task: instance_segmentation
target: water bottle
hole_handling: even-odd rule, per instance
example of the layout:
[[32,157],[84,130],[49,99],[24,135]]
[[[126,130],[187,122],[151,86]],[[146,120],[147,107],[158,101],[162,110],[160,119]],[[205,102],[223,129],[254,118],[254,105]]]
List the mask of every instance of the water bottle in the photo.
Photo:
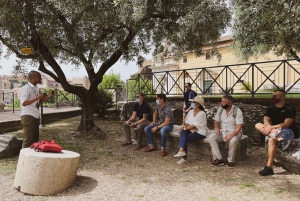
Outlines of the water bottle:
[[276,129],[276,131],[271,133],[271,138],[275,138],[281,131],[281,127],[280,127]]

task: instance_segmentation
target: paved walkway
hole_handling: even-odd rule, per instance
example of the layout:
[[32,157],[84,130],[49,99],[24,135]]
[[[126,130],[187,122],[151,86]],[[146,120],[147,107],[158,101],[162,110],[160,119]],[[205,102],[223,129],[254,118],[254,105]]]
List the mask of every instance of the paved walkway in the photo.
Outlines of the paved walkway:
[[[4,111],[0,112],[0,122],[12,121],[16,120],[20,120],[20,108],[14,110],[16,111],[12,112],[14,111],[10,108],[4,108]],[[74,111],[82,109],[79,107],[66,107],[52,108],[48,108],[44,107],[43,109],[43,113],[45,114],[50,113],[64,112],[69,111]]]

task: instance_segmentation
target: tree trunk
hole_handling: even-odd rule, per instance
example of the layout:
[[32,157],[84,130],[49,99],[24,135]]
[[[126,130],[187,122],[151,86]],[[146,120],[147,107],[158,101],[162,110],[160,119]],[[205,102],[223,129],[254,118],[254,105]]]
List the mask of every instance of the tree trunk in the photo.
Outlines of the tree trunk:
[[82,102],[82,114],[80,124],[77,130],[85,137],[87,137],[105,139],[106,135],[105,134],[99,127],[95,125],[93,117],[93,109],[94,101],[92,97],[94,97],[96,92],[92,94],[94,95],[89,95],[93,93],[88,93],[88,96],[80,97]]

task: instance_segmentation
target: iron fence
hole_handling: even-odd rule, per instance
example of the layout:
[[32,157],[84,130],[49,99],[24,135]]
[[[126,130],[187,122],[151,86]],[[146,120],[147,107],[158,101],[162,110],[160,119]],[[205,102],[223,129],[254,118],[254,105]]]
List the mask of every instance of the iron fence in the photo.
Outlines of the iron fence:
[[[43,104],[44,107],[54,107],[58,108],[62,106],[69,106],[73,107],[78,106],[79,101],[79,97],[76,95],[71,93],[65,92],[67,91],[57,89],[57,90],[56,94],[49,99],[45,102]],[[51,90],[52,89],[46,89],[41,92],[49,94]]]
[[138,78],[134,80],[127,80],[127,86],[130,81],[131,83],[131,87],[127,87],[128,90],[127,94],[133,94],[140,91],[148,95],[154,95],[158,93],[163,93],[169,95],[178,96],[183,94],[185,90],[184,87],[186,83],[191,83],[193,88],[198,94],[211,95],[228,93],[241,94],[249,94],[253,99],[256,94],[269,94],[275,89],[282,89],[289,94],[298,94],[300,91],[300,63],[294,59],[290,60],[281,60],[260,62],[229,65],[225,65],[187,69],[164,71],[155,72],[138,75]]

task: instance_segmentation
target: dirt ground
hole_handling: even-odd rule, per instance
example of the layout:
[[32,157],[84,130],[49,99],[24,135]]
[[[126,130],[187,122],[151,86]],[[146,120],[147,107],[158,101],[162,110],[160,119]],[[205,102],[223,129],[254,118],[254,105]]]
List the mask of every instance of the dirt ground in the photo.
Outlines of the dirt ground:
[[[80,163],[75,184],[69,189],[57,195],[51,196],[36,196],[26,195],[12,188],[17,164],[18,156],[13,158],[0,160],[0,200],[10,201],[15,200],[56,200],[161,200],[208,200],[212,201],[237,200],[299,200],[300,194],[299,188],[300,176],[291,173],[278,166],[274,168],[275,176],[262,177],[258,175],[258,171],[264,167],[267,157],[265,148],[249,145],[247,159],[240,161],[234,169],[230,169],[226,166],[220,167],[210,167],[210,161],[197,157],[189,157],[189,164],[180,165],[176,163],[178,159],[172,156],[177,153],[170,151],[166,157],[159,157],[159,151],[147,153],[142,150],[136,151],[133,146],[124,147],[120,146],[125,136],[121,123],[116,120],[96,120],[96,124],[107,134],[107,139],[103,140],[87,139],[82,138],[73,130],[79,122],[79,117],[76,117],[46,125],[41,132],[41,139],[53,139],[65,149],[81,153]],[[18,137],[23,136],[21,131],[10,133]]]

